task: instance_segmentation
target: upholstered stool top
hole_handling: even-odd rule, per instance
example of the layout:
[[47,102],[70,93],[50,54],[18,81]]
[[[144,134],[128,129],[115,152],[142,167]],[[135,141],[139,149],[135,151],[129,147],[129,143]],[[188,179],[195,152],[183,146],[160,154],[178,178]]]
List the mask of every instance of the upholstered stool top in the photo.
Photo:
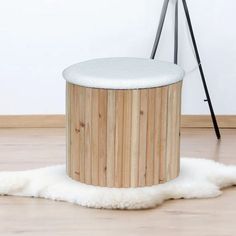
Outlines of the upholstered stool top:
[[158,87],[167,85],[175,83],[183,79],[184,75],[184,71],[178,66],[172,63],[158,61],[149,59],[139,58],[102,58],[98,59],[95,59],[79,63],[71,66],[64,70],[63,73],[64,78],[70,83],[82,86],[95,88],[118,89],[132,89],[145,88]]

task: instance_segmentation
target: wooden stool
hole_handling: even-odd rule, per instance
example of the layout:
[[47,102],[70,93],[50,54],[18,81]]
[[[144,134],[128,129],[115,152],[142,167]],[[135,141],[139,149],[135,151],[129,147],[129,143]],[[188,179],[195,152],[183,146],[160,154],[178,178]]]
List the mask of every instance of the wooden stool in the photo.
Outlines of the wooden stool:
[[180,157],[180,126],[181,90],[184,71],[178,66],[171,63],[161,62],[155,60],[136,58],[108,58],[91,60],[73,65],[64,71],[63,75],[67,82],[67,173],[73,179],[87,184],[112,187],[137,187],[155,185],[168,181],[178,176]]

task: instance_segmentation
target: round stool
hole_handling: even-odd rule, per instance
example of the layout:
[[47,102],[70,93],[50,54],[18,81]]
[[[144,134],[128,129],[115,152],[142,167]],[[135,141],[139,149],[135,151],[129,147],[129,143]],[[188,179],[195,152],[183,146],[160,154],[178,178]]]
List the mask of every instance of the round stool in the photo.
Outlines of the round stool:
[[67,82],[67,113],[67,173],[73,179],[87,184],[112,187],[137,187],[155,185],[168,181],[178,176],[180,157],[180,120],[182,80],[185,72],[178,66],[171,63],[139,58],[105,58],[86,61],[73,65],[63,71],[63,75]]

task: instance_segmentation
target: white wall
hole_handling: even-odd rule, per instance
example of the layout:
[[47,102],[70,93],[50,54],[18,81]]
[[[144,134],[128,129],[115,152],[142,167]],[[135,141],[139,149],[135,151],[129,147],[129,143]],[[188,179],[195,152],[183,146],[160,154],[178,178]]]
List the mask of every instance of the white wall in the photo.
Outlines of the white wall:
[[[121,56],[149,57],[163,0],[43,0],[10,0],[6,1],[0,0],[0,114],[56,114],[64,113],[64,91],[65,83],[61,76],[62,70],[71,64],[88,59],[100,57]],[[203,65],[216,113],[221,114],[236,114],[236,106],[234,102],[236,98],[236,32],[235,28],[236,16],[235,12],[236,4],[235,0],[187,0],[190,10]],[[187,74],[184,84],[183,99],[183,114],[208,114],[207,104],[203,102],[204,95],[198,71]],[[158,53],[158,59],[165,60],[172,60],[173,42],[173,1],[171,1],[171,7],[168,12],[167,20]],[[181,32],[180,41],[180,64],[187,72],[194,68],[196,64],[189,41],[184,18],[182,13],[180,25]]]

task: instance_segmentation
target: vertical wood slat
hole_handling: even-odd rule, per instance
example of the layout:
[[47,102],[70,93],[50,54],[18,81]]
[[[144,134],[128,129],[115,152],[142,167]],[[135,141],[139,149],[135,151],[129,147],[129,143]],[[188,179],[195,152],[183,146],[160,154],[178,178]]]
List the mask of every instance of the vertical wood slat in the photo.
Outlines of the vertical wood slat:
[[80,180],[80,169],[79,142],[79,99],[79,95],[78,97],[79,92],[78,88],[74,85],[73,84],[72,90],[71,105],[72,109],[71,120],[72,118],[71,127],[72,136],[71,141],[71,146],[73,146],[72,151],[72,175],[75,180]]
[[[165,157],[166,163],[165,169],[166,175],[166,179],[169,179],[171,174],[172,174],[171,169],[172,158],[174,146],[173,140],[173,136],[172,132],[174,127],[173,128],[173,124],[175,117],[173,117],[174,113],[173,107],[174,101],[173,86],[169,86],[167,97],[168,101],[167,114],[168,114],[167,119],[167,131],[166,146],[167,144],[166,151],[166,159]],[[170,146],[171,144],[171,148]]]
[[98,115],[99,103],[99,90],[97,89],[93,89],[92,94],[92,107],[91,105],[92,113],[92,125],[91,129],[92,133],[92,141],[91,145],[92,155],[92,184],[94,185],[98,185],[99,183],[99,150],[98,145],[99,145],[98,141],[99,139],[98,132],[99,118],[98,120],[99,114]]
[[[181,116],[182,109],[181,111],[182,97],[182,80],[181,82],[177,84],[179,84],[178,91],[179,89],[178,93],[178,97],[179,101],[178,106],[178,114],[177,114],[179,117],[179,123],[178,121],[179,127],[177,139],[178,144],[179,142],[178,149],[178,156],[180,159],[180,153],[181,137],[181,120],[182,114]],[[177,173],[181,172],[180,171],[180,161],[177,161]],[[178,175],[179,174],[175,175],[178,176]]]
[[122,187],[122,180],[123,180],[122,176],[123,154],[123,111],[124,105],[123,96],[123,92],[122,90],[118,90],[116,91],[115,104],[115,109],[116,119],[115,124],[116,122],[115,133],[115,187]]
[[99,146],[98,144],[99,152],[99,158],[98,156],[99,162],[99,185],[102,186],[106,186],[106,172],[107,164],[106,166],[107,146],[107,94],[106,90],[100,89],[99,92],[99,99],[98,97],[99,105],[99,114],[98,133],[99,137],[98,138]]
[[116,128],[115,119],[116,119],[115,102],[116,97],[115,94],[115,90],[108,90],[108,95],[107,114],[107,186],[109,187],[113,187],[115,184],[115,126]]
[[139,126],[140,131],[139,136],[139,178],[138,185],[141,186],[145,186],[146,184],[146,158],[147,130],[147,126],[148,106],[148,90],[141,90],[140,94],[141,98],[140,105],[140,119],[139,123],[140,127]]
[[180,145],[179,141],[180,119],[180,115],[179,106],[180,102],[179,95],[178,96],[180,89],[179,84],[173,84],[173,85],[169,87],[168,96],[168,111],[167,132],[167,142],[166,171],[166,175],[167,179],[170,179],[174,177],[172,176],[177,176],[178,163],[176,161],[176,157],[178,160],[179,152],[179,145]]
[[176,84],[176,91],[177,95],[176,104],[177,109],[176,114],[176,127],[175,140],[176,148],[175,155],[176,155],[174,159],[174,164],[176,168],[174,171],[175,171],[175,176],[177,177],[180,170],[180,163],[179,159],[180,155],[180,136],[181,118],[181,98],[182,86],[182,82],[180,82]]
[[160,180],[159,178],[160,176],[160,168],[161,150],[161,127],[162,129],[161,123],[162,109],[161,104],[162,106],[162,88],[157,88],[155,91],[155,116],[154,121],[155,119],[154,136],[154,184],[159,184]]
[[173,139],[169,142],[172,143],[172,147],[168,148],[171,149],[171,153],[169,167],[168,173],[169,175],[169,179],[173,176],[175,175],[175,169],[176,167],[174,166],[177,153],[178,152],[177,147],[177,143],[176,136],[178,135],[178,131],[179,127],[177,124],[178,117],[177,119],[177,115],[176,117],[178,106],[177,86],[178,85],[174,84],[169,91],[170,103],[173,106],[171,107],[172,113],[172,117],[174,118],[171,122],[171,126],[170,124],[171,129],[168,133],[171,135],[171,139]]
[[78,107],[79,115],[78,119],[78,123],[79,133],[78,132],[79,138],[79,156],[80,164],[79,162],[80,170],[80,181],[84,182],[85,180],[85,89],[81,88],[78,91],[79,102]]
[[162,183],[166,182],[166,151],[167,133],[167,117],[168,99],[168,91],[169,87],[167,86],[165,87],[163,87],[161,93],[161,113],[160,120],[161,124],[160,139],[160,158],[159,167],[160,165],[159,172],[159,183]]
[[91,132],[92,112],[91,108],[92,104],[92,90],[88,88],[86,88],[85,93],[85,181],[87,184],[91,184],[92,182],[92,170],[91,172],[92,155],[91,150],[92,136]]
[[130,169],[131,175],[131,186],[134,187],[138,186],[138,166],[139,146],[139,130],[140,110],[140,90],[133,90],[132,99],[132,115],[131,134],[131,171]]
[[155,89],[148,89],[148,106],[147,125],[147,141],[146,160],[146,185],[153,185],[154,173],[153,174],[154,162],[154,136],[155,122],[154,117],[155,119]]
[[179,134],[181,91],[181,83],[175,84],[158,88],[126,90],[92,89],[69,84],[67,90],[67,136],[67,158],[67,173],[74,179],[88,184],[113,187],[134,187],[150,185],[161,183],[172,179],[178,175],[179,169]]
[[128,90],[128,91],[124,93],[124,116],[123,121],[124,119],[123,130],[123,187],[129,187],[130,185],[131,175],[130,171],[131,165],[131,131],[132,111],[132,94],[131,90]]

